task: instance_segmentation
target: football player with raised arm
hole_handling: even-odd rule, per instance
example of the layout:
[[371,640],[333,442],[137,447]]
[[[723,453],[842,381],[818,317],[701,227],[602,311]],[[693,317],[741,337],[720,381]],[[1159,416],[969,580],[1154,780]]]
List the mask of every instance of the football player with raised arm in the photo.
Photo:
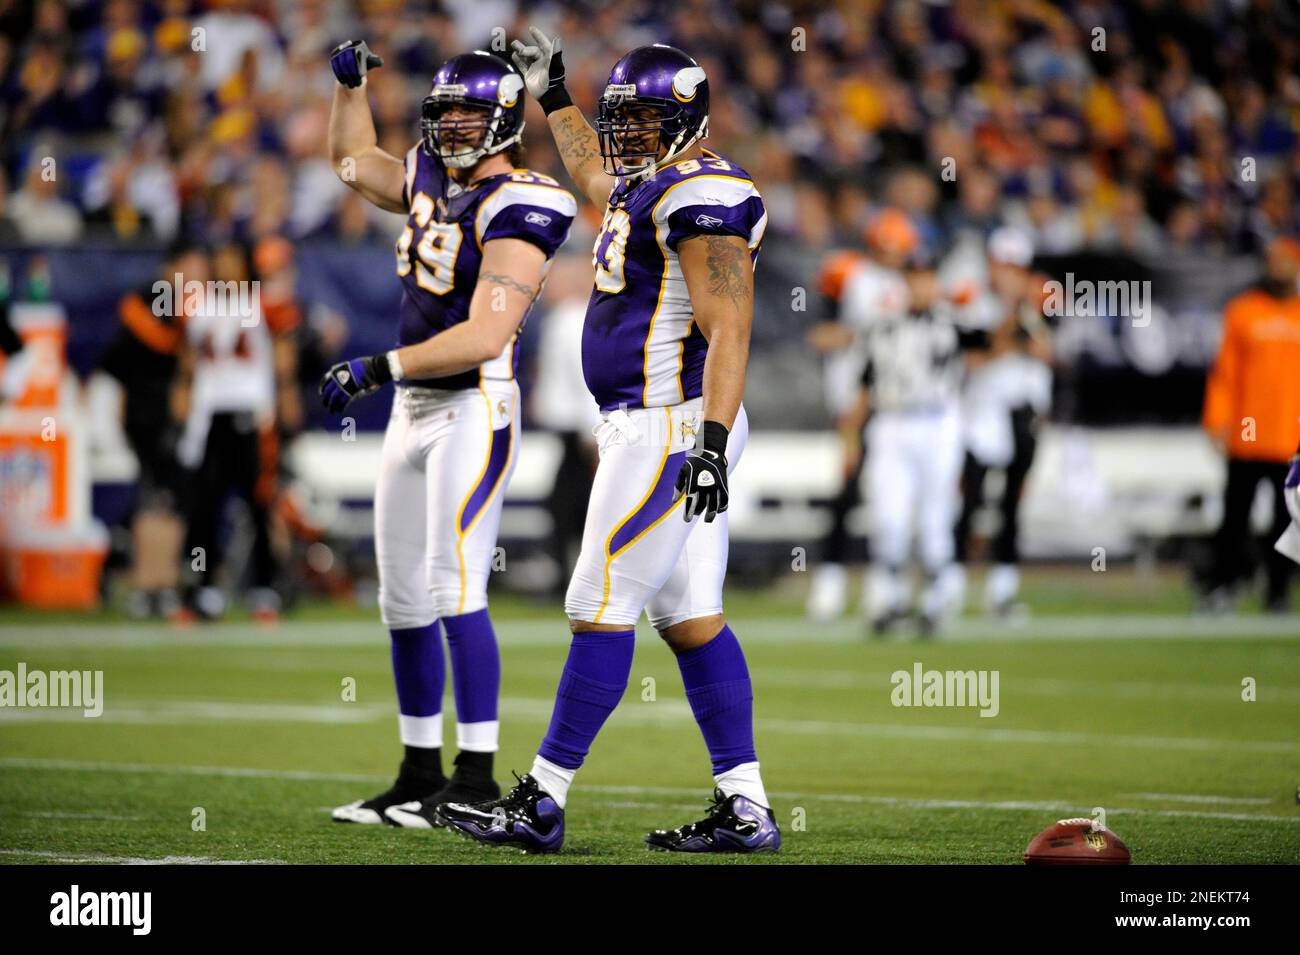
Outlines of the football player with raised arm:
[[[516,381],[518,333],[577,212],[574,198],[551,178],[520,169],[524,79],[508,62],[482,50],[456,56],[439,69],[421,108],[421,141],[401,159],[379,149],[366,91],[366,72],[383,64],[362,42],[348,41],[332,52],[331,64],[337,80],[329,136],[332,161],[344,182],[382,209],[409,214],[396,244],[397,272],[403,290],[395,347],[384,354],[353,358],[331,367],[319,389],[326,408],[341,414],[351,401],[393,381],[397,391],[384,439],[375,502],[375,540],[381,617],[390,634],[404,756],[395,785],[382,794],[334,810],[336,821],[431,828],[439,800],[484,800],[500,795],[491,770],[498,743],[499,656],[485,596],[506,486],[515,464],[519,433],[519,389]],[[446,669],[441,633],[446,630],[457,718],[455,771],[449,780],[442,771],[442,702]]]
[[659,44],[634,49],[615,64],[600,102],[597,130],[593,130],[566,94],[560,42],[534,30],[532,44],[516,43],[514,59],[548,118],[568,173],[591,201],[606,211],[594,251],[595,279],[582,333],[584,377],[603,414],[597,433],[599,453],[581,551],[565,600],[572,636],[550,723],[531,770],[505,798],[476,805],[445,803],[439,812],[454,828],[483,842],[548,853],[562,847],[567,792],[594,739],[625,692],[633,657],[635,626],[643,610],[676,656],[688,699],[711,756],[715,786],[710,814],[699,822],[645,836],[651,848],[691,852],[753,852],[778,850],[781,838],[760,775],[753,737],[752,688],[743,651],[721,612],[727,554],[728,475],[744,451],[748,425],[742,403],[753,308],[753,266],[768,218],[761,197],[748,173],[699,145],[708,133],[709,88],[703,69],[683,51]]

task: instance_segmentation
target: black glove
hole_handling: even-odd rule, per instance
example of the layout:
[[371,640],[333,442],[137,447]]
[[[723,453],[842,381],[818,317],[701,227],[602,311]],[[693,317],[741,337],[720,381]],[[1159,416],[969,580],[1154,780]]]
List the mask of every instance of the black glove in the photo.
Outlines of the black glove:
[[544,32],[535,27],[529,27],[534,43],[526,44],[518,40],[512,41],[512,60],[523,76],[529,93],[536,99],[547,115],[556,110],[572,105],[572,101],[564,84],[565,72],[562,57],[560,37],[548,38]]
[[729,430],[719,422],[705,420],[697,446],[689,452],[678,473],[675,485],[674,503],[685,494],[686,500],[683,510],[684,521],[690,522],[695,516],[703,514],[706,523],[713,521],[717,514],[727,510],[729,502],[727,483],[727,464],[725,453]]
[[319,390],[324,407],[335,414],[341,413],[353,399],[371,393],[392,380],[392,374],[386,355],[381,355],[357,358],[335,364],[322,378]]
[[383,60],[377,55],[371,52],[364,41],[348,40],[336,47],[330,54],[330,64],[338,82],[349,88],[356,88],[360,86],[368,69],[383,66]]

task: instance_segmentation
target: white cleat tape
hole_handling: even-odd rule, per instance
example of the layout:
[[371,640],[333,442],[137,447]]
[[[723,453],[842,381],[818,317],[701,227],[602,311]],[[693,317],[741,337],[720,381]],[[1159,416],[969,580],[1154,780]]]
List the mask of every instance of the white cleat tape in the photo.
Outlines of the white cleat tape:
[[358,800],[352,803],[335,808],[332,812],[332,819],[337,822],[363,824],[383,824],[384,820],[376,810],[362,807],[363,800]]
[[435,827],[424,817],[417,813],[421,802],[415,801],[388,807],[385,811],[385,815],[390,823],[401,827],[431,829]]

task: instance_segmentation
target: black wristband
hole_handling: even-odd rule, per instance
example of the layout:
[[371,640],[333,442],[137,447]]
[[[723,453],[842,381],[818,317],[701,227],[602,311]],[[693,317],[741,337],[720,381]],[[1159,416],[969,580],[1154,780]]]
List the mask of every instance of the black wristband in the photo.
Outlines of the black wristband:
[[701,446],[704,450],[712,452],[725,459],[725,453],[730,430],[720,423],[712,420],[705,420],[700,434]]
[[550,88],[538,99],[539,104],[543,109],[545,114],[548,115],[557,110],[572,106],[573,102],[563,82]]
[[366,358],[369,375],[376,385],[387,384],[393,380],[392,372],[387,357],[387,353],[383,353]]

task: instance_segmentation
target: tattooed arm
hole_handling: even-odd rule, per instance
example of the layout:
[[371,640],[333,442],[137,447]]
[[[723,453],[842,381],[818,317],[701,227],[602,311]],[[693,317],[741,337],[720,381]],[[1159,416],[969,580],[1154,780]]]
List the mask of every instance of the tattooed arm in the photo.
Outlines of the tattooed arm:
[[709,345],[703,376],[703,420],[717,422],[729,429],[733,426],[743,396],[753,314],[753,267],[749,249],[744,239],[736,236],[699,235],[682,241],[678,247],[678,256],[690,297],[695,321]]
[[512,60],[523,76],[529,93],[536,99],[546,115],[566,170],[580,190],[598,207],[606,206],[614,184],[613,178],[606,174],[600,154],[598,137],[571,99],[566,89],[561,39],[557,36],[549,36],[537,27],[530,27],[531,42],[512,41]]
[[522,239],[498,238],[485,242],[477,284],[471,301],[469,318],[422,342],[395,350],[403,378],[417,379],[443,377],[471,370],[501,354],[514,336],[541,287],[547,257],[538,247]]
[[599,208],[607,205],[615,180],[605,173],[596,133],[576,106],[569,106],[550,113],[547,118],[566,169],[578,188]]

